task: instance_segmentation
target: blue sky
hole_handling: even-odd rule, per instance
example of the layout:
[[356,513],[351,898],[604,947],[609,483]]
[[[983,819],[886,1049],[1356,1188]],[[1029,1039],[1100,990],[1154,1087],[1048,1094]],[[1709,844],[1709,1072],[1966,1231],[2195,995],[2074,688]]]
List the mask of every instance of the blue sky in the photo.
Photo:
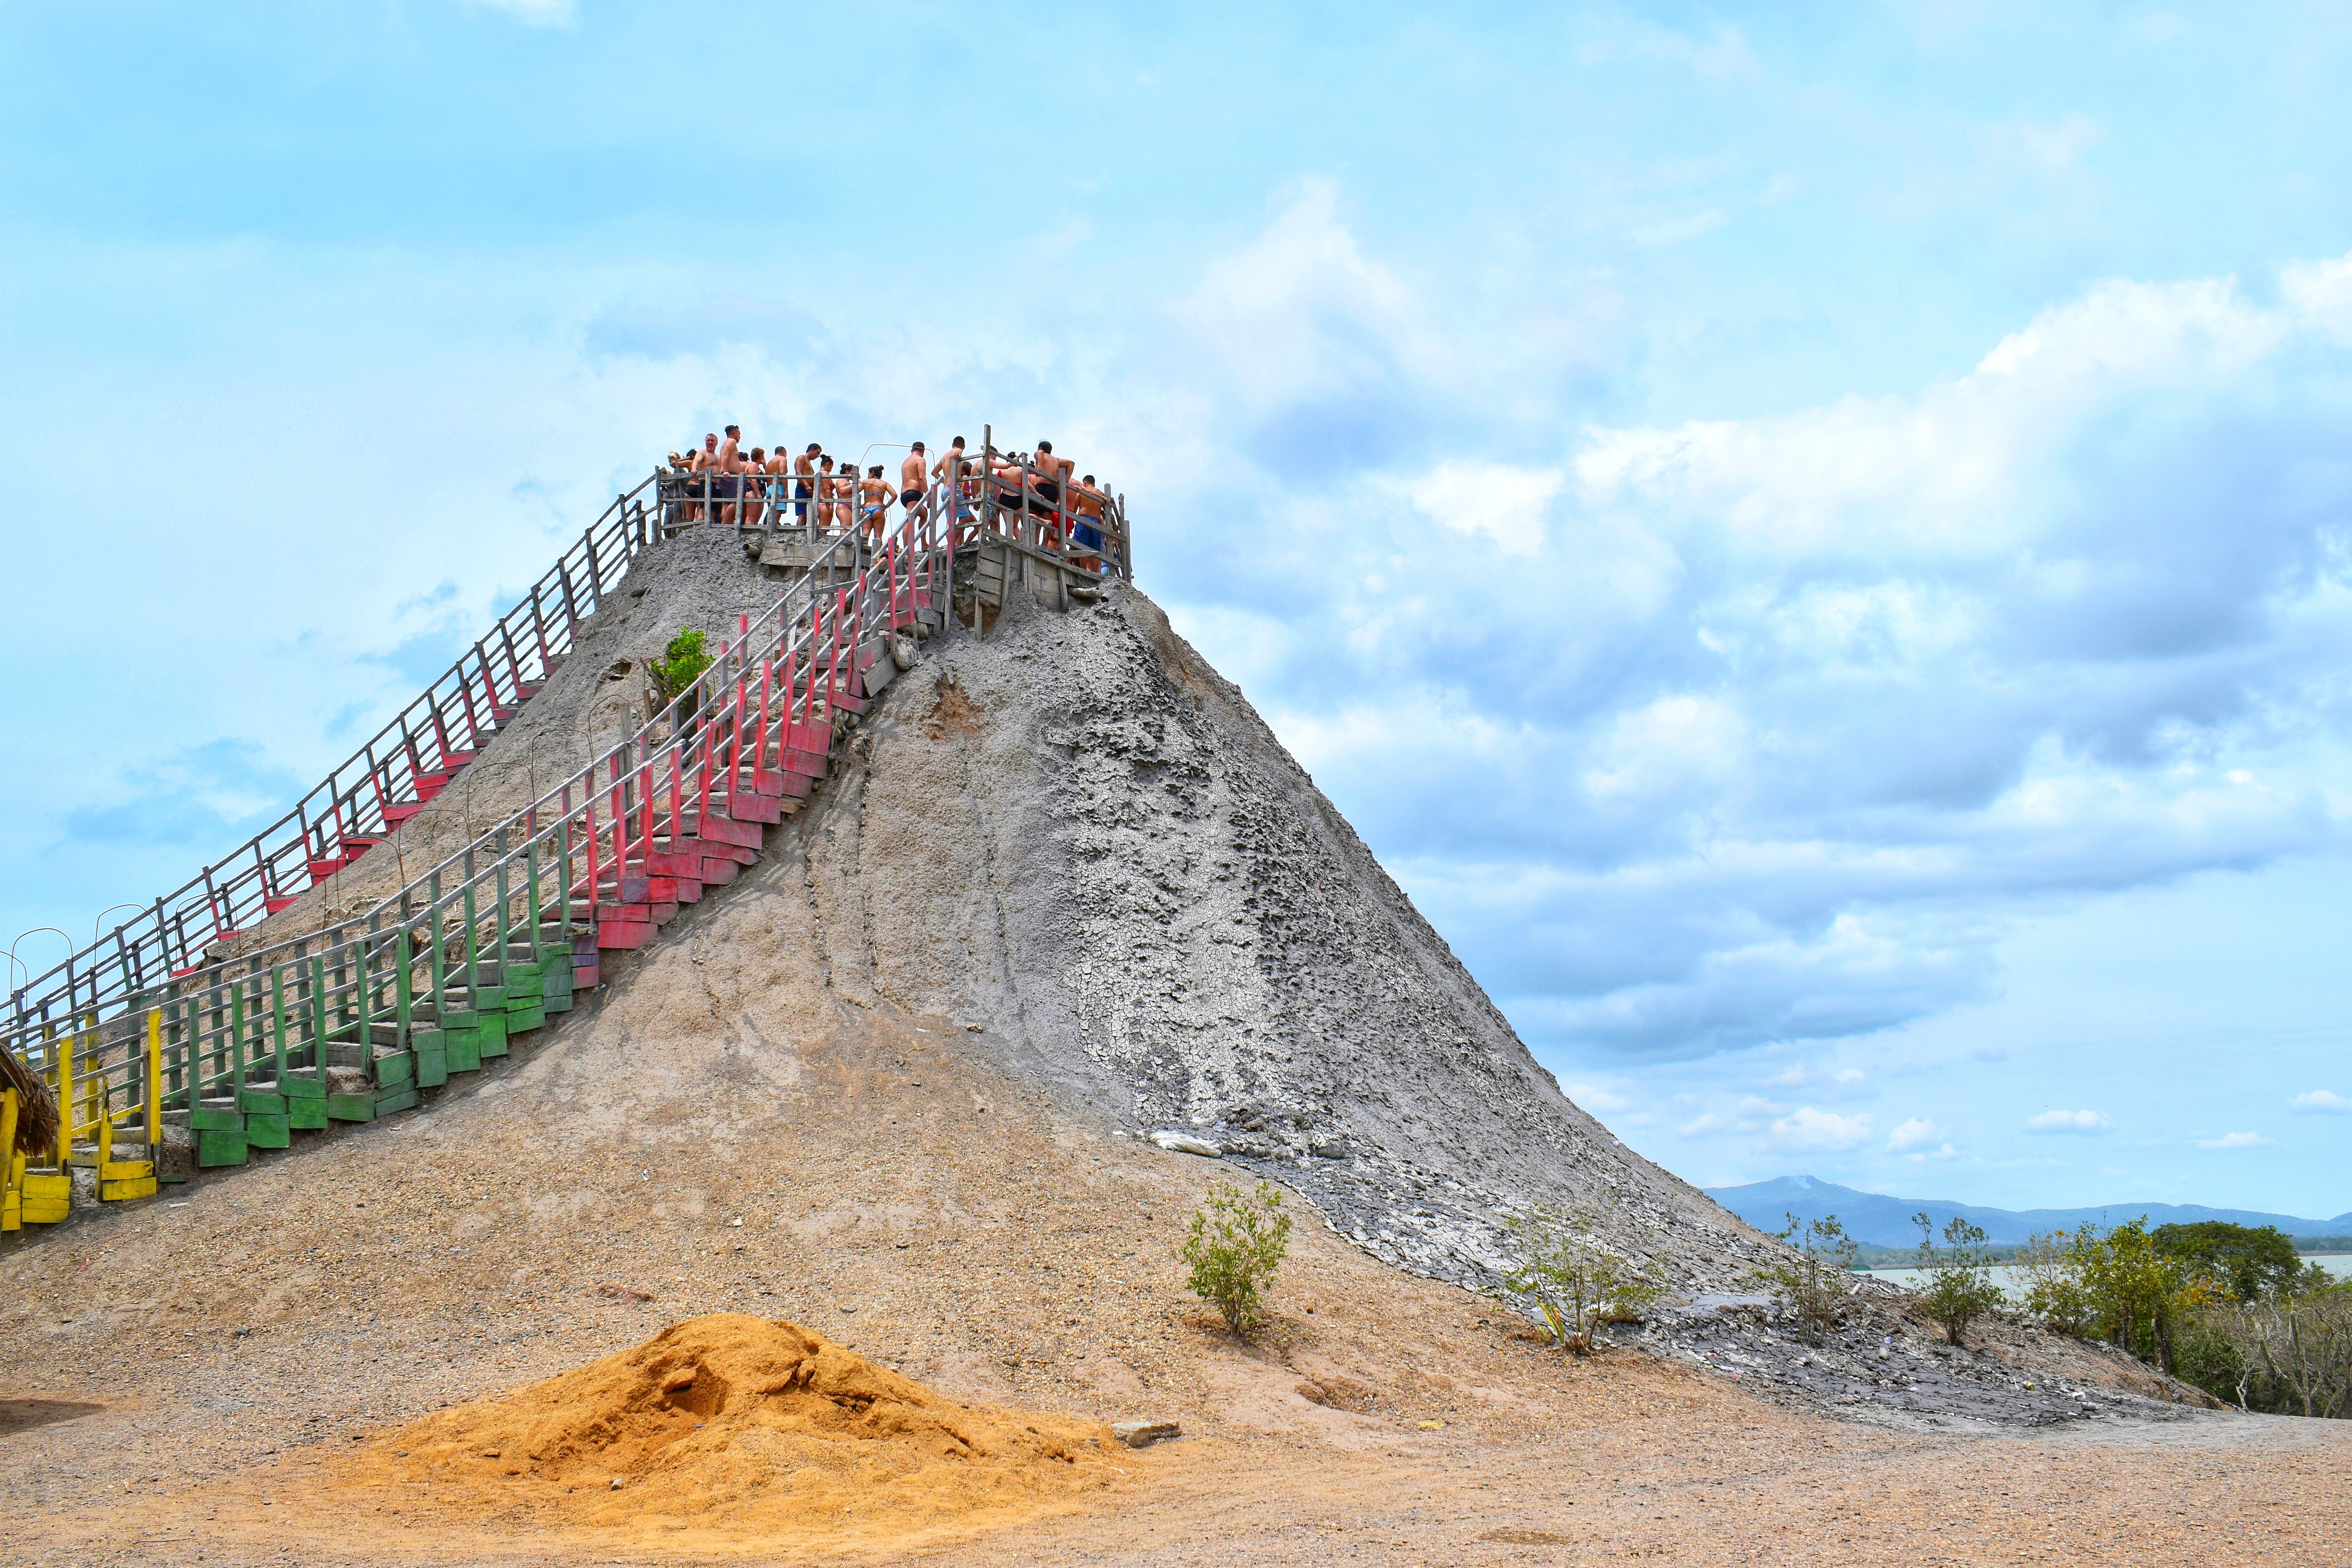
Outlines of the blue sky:
[[1384,8],[823,8],[352,1],[291,7],[0,6],[0,444],[17,485],[5,658],[19,717],[0,767],[0,924],[88,931],[105,902],[152,897],[266,818],[408,696],[630,478],[727,418],[764,442],[1048,436],[1130,496],[1145,585],[1247,690],[1572,1091],[1639,1149],[1707,1184],[1801,1171],[1876,1190],[2019,1205],[2189,1200],[2329,1215],[2352,1208],[2352,986],[2337,952],[2351,912],[2352,174],[2351,19],[2339,7],[2014,5]]

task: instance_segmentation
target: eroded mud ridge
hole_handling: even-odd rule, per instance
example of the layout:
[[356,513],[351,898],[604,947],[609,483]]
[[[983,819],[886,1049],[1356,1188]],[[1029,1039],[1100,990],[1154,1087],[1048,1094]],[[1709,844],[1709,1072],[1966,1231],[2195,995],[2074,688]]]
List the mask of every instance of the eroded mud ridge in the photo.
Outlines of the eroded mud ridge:
[[986,1022],[989,1038],[1138,1136],[1179,1131],[1306,1194],[1339,1230],[1383,1258],[1458,1284],[1490,1285],[1506,1255],[1499,1227],[1509,1212],[1537,1204],[1588,1205],[1643,1239],[1685,1289],[1733,1289],[1769,1245],[1682,1181],[1637,1156],[1572,1103],[1236,689],[1215,675],[1140,595],[1115,590],[1101,605],[1062,616],[1031,606],[976,637],[952,639],[902,683],[866,727],[868,765],[844,784],[846,816],[808,842],[812,873],[856,907],[855,963],[834,960],[833,984]]

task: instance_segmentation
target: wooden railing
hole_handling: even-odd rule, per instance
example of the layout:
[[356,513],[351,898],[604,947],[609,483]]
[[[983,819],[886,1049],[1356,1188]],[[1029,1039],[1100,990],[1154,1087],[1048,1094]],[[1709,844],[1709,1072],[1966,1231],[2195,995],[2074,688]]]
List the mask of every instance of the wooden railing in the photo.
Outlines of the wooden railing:
[[570,648],[577,622],[594,613],[654,534],[646,505],[651,477],[620,496],[526,595],[436,681],[283,816],[242,846],[97,942],[12,990],[0,1038],[26,1037],[67,1019],[105,1015],[173,975],[200,965],[208,948],[259,923],[319,882],[383,842],[478,753],[494,730],[539,688]]
[[[998,451],[992,445],[992,427],[984,426],[982,448],[960,459],[945,452],[946,473],[925,490],[926,500],[938,491],[953,495],[965,543],[984,533],[1008,538],[1074,563],[1096,560],[1102,574],[1132,581],[1132,555],[1124,496],[1100,485],[1082,498],[1058,469],[1049,474],[1031,457]],[[710,521],[814,542],[843,530],[836,509],[846,510],[849,530],[857,530],[864,508],[855,468],[813,475],[751,471],[728,477],[713,470],[661,472],[656,476],[657,531],[664,535]],[[900,491],[891,483],[892,506]]]
[[[487,1027],[486,1000],[496,995],[503,1032],[508,983],[541,984],[551,963],[568,965],[646,904],[646,880],[730,823],[752,822],[812,764],[820,774],[840,712],[857,702],[858,673],[921,608],[949,605],[954,544],[944,508],[926,500],[877,546],[838,535],[757,624],[745,616],[710,669],[636,731],[521,811],[499,824],[365,913],[219,963],[122,987],[112,1003],[16,1020],[0,1042],[58,1089],[61,1155],[78,1142],[128,1136],[172,1109],[199,1128],[208,1102],[234,1107],[248,1083],[349,1068],[372,1098],[455,1035]],[[835,584],[835,564],[866,559],[845,586]]]

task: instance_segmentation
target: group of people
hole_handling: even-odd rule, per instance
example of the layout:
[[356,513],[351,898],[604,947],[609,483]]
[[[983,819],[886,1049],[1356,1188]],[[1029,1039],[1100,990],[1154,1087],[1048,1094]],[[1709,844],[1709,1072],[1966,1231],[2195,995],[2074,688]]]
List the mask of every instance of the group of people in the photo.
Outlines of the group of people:
[[916,440],[899,464],[897,486],[885,478],[887,466],[839,462],[813,441],[797,457],[788,457],[782,447],[742,448],[739,426],[730,425],[689,454],[670,453],[670,469],[688,478],[682,519],[687,525],[709,521],[734,527],[772,526],[789,505],[794,525],[824,531],[858,531],[874,542],[883,539],[893,504],[911,512],[937,487],[952,504],[955,522],[968,531],[978,525],[983,492],[992,494],[1003,527],[1026,513],[1036,521],[1037,543],[1067,553],[1074,563],[1097,572],[1104,571],[1105,510],[1110,499],[1092,475],[1076,476],[1074,461],[1055,456],[1051,441],[1038,441],[1033,453],[971,454],[961,436],[935,458]]

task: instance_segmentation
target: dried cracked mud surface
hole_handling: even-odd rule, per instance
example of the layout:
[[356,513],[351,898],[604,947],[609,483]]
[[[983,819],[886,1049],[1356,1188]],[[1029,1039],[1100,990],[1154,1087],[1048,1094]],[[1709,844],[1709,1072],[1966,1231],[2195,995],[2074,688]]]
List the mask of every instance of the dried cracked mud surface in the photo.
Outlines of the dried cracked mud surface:
[[[884,695],[839,774],[737,883],[695,906],[578,1010],[413,1114],[328,1133],[145,1205],[93,1212],[0,1248],[0,1409],[9,1433],[0,1559],[182,1563],[759,1561],[1578,1563],[1646,1554],[1695,1563],[2338,1562],[2352,1444],[2343,1426],[2200,1411],[2135,1368],[2003,1322],[1980,1352],[1946,1352],[1894,1296],[1857,1296],[1848,1333],[1823,1348],[1798,1344],[1742,1282],[1769,1243],[1622,1146],[1567,1100],[1244,702],[1136,595],[1068,615],[1018,609],[983,638],[942,638]],[[478,1476],[457,1489],[364,1458],[409,1423],[631,1350],[680,1321],[723,1311],[799,1322],[953,1400],[1085,1422],[1174,1418],[1181,1441],[1118,1457],[1101,1488],[908,1519],[841,1511],[751,1533],[686,1511],[580,1512]],[[1597,1358],[1567,1360],[1482,1295],[1498,1213],[1529,1201],[1607,1202],[1677,1275],[1676,1305]],[[1183,1293],[1171,1252],[1207,1179],[1270,1174],[1306,1205],[1265,1333],[1240,1344]],[[1178,1129],[1227,1152],[1208,1160],[1153,1145]]]

